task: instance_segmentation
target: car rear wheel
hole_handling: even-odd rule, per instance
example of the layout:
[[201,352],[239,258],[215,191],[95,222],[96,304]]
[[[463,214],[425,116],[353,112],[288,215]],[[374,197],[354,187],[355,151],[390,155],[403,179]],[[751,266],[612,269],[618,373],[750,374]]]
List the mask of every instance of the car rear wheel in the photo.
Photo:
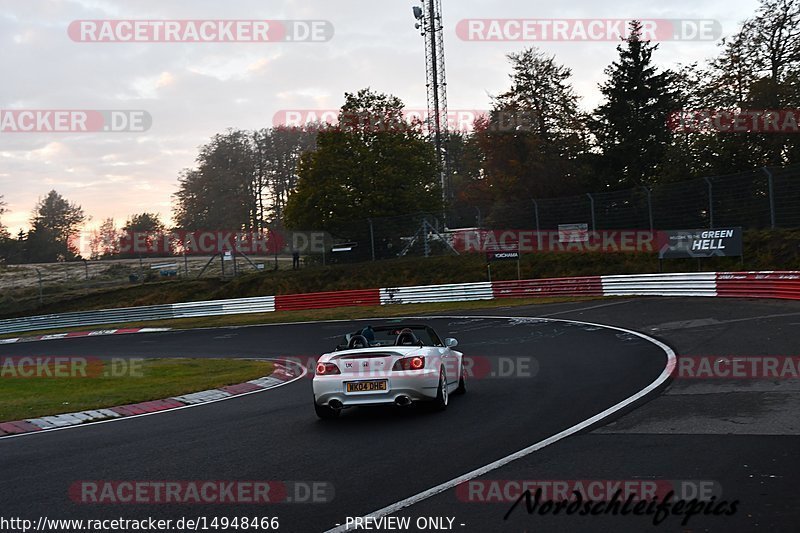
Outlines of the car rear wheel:
[[331,407],[318,405],[315,400],[314,405],[315,411],[318,417],[324,420],[338,418],[340,411],[332,409]]
[[466,371],[462,362],[461,369],[461,373],[457,389],[452,394],[462,395],[466,393]]
[[434,410],[442,411],[446,409],[448,405],[449,401],[449,394],[447,388],[447,382],[446,375],[444,369],[441,369],[436,399],[434,400],[433,404]]

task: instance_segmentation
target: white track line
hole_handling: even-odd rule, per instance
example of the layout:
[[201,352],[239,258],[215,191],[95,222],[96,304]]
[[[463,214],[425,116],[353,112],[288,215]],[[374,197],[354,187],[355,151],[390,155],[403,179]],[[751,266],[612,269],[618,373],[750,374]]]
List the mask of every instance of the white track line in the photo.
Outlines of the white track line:
[[543,317],[549,317],[571,313],[592,310],[600,308],[630,303],[636,300],[627,299],[626,300],[607,303],[581,308],[567,310],[551,313],[544,315],[540,315]]
[[[579,324],[616,330],[634,335],[653,343],[665,351],[667,358],[667,365],[659,377],[649,385],[632,396],[580,423],[519,451],[463,475],[405,499],[373,512],[364,517],[378,518],[390,515],[473,479],[479,477],[519,459],[523,458],[556,442],[574,434],[611,415],[644,397],[664,383],[671,376],[676,364],[676,354],[672,349],[663,343],[653,338],[638,332],[618,327],[578,321],[546,318],[542,320]],[[470,316],[470,317],[438,316],[424,318],[431,319],[506,319],[535,318],[529,317]],[[349,531],[353,528],[341,525],[324,533],[337,533]]]
[[[267,392],[292,383],[304,377],[308,373],[306,368],[299,364],[292,361],[289,361],[301,369],[303,373],[293,379],[279,384],[272,387],[240,394],[196,404],[192,404],[170,409],[148,413],[140,414],[70,426],[61,427],[39,431],[33,431],[26,433],[9,435],[0,437],[0,441],[15,438],[27,437],[35,435],[46,435],[58,431],[91,427],[102,424],[115,422],[119,422],[147,416],[162,414],[178,411],[191,408],[201,407],[219,402],[256,394]],[[278,360],[281,362],[288,362],[285,360]],[[267,361],[273,361],[269,359],[263,359]]]

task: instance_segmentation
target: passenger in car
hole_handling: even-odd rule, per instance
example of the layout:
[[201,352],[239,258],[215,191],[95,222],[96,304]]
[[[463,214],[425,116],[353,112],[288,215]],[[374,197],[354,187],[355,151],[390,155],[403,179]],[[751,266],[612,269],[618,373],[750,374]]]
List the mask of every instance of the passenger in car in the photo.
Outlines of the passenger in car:
[[375,342],[375,334],[373,328],[370,326],[366,326],[368,327],[363,328],[361,332],[361,336],[362,335],[366,338],[370,345],[373,345]]

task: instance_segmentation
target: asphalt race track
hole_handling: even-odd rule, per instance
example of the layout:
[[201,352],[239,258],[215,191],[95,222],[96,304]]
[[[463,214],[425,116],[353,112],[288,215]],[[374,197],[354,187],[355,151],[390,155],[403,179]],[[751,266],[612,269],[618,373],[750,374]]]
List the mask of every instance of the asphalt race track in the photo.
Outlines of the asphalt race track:
[[[430,318],[440,335],[459,338],[459,349],[501,375],[484,372],[468,381],[468,395],[453,397],[446,413],[392,409],[349,411],[336,421],[320,422],[313,413],[309,378],[273,390],[190,409],[53,432],[0,440],[0,515],[36,519],[41,516],[69,519],[89,518],[280,517],[280,531],[321,532],[404,500],[562,432],[639,393],[663,374],[668,355],[657,344],[623,331],[568,322],[498,318],[465,318],[479,316],[547,317],[616,326],[647,334],[671,346],[679,355],[799,355],[800,302],[653,298],[574,303],[452,314],[463,318]],[[570,436],[484,475],[480,480],[711,480],[722,490],[719,500],[740,501],[734,516],[694,516],[685,528],[675,516],[654,527],[650,516],[529,516],[520,505],[507,520],[502,519],[512,504],[466,501],[452,488],[393,513],[397,517],[451,517],[454,531],[759,531],[796,531],[800,446],[800,387],[797,380],[772,381],[676,380],[586,431]],[[0,346],[0,356],[49,355],[120,357],[310,357],[332,349],[341,333],[355,329],[356,324],[342,322],[181,331],[124,336],[86,338]],[[335,496],[330,503],[284,503],[269,505],[90,505],[73,503],[68,494],[70,486],[82,480],[263,480],[324,482],[334,486]]]

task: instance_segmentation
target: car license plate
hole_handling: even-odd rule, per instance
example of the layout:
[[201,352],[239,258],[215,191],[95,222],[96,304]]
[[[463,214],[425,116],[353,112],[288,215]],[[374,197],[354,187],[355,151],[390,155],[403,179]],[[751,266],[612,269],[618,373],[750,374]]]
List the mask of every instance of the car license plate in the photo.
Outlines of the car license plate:
[[385,379],[381,381],[371,381],[349,382],[346,383],[346,392],[350,393],[353,392],[375,392],[386,391],[388,387],[388,383]]

